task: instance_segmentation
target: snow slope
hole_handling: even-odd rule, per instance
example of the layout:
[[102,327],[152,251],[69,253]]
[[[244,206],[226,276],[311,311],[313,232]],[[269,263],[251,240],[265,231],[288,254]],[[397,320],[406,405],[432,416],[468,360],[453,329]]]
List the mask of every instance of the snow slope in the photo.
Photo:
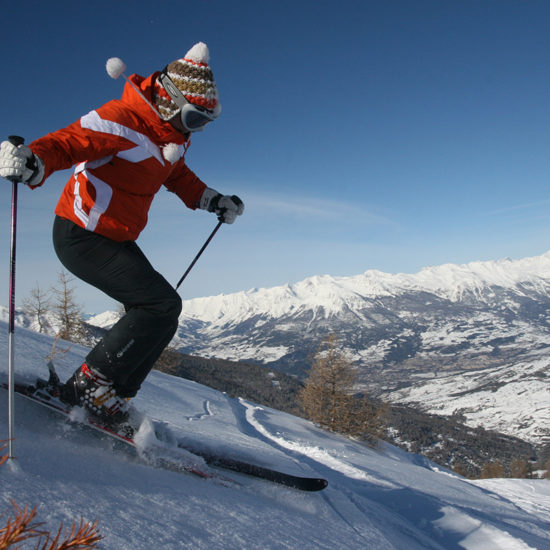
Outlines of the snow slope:
[[388,394],[387,398],[393,403],[404,403],[417,407],[423,411],[444,416],[462,415],[466,424],[474,427],[481,426],[487,429],[517,437],[535,444],[550,440],[550,362],[548,358],[530,357],[526,354],[526,361],[463,373],[455,373],[437,376],[430,380],[424,380],[398,391]]
[[[134,403],[149,416],[166,421],[176,435],[187,437],[224,452],[292,472],[326,477],[331,485],[323,492],[307,494],[231,474],[242,486],[225,486],[218,482],[160,470],[141,464],[133,453],[115,447],[113,442],[64,422],[54,415],[20,398],[16,400],[16,461],[0,468],[0,513],[9,507],[10,499],[38,506],[39,517],[52,530],[62,521],[68,525],[74,519],[98,520],[105,549],[294,549],[497,550],[550,549],[550,482],[543,480],[493,480],[471,483],[417,456],[384,444],[378,451],[323,431],[304,420],[225,395],[195,383],[153,371]],[[16,365],[18,377],[30,380],[41,371],[52,339],[18,327],[16,331]],[[55,360],[61,375],[68,376],[86,353],[86,349],[75,345]],[[0,376],[7,377],[7,326],[0,322]],[[7,392],[0,389],[0,438],[7,436]]]

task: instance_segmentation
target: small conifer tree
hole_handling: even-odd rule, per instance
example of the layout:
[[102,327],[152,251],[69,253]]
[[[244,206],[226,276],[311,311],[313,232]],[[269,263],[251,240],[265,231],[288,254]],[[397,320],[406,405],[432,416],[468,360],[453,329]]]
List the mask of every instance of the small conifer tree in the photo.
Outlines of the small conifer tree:
[[506,471],[504,465],[500,461],[496,460],[487,462],[483,465],[481,473],[481,479],[498,478],[502,478],[506,477]]
[[522,458],[516,458],[510,463],[509,470],[510,470],[509,474],[511,478],[518,478],[522,479],[531,478],[532,474],[532,468],[530,463],[526,459]]
[[365,396],[355,396],[357,373],[352,363],[344,353],[337,349],[337,341],[335,335],[330,335],[324,341],[314,357],[309,376],[298,396],[301,409],[307,418],[332,431],[352,436],[380,436],[383,423],[382,419],[384,407],[376,406]]
[[52,290],[54,298],[52,309],[58,320],[60,327],[58,334],[61,339],[79,343],[86,343],[86,330],[83,323],[83,313],[82,306],[77,303],[74,288],[70,285],[74,279],[63,270],[59,273],[57,285]]

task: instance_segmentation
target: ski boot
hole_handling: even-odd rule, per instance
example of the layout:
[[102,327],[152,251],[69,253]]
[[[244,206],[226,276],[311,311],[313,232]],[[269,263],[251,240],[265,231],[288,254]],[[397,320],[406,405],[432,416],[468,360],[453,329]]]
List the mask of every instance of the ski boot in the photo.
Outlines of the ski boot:
[[84,363],[68,380],[61,388],[59,399],[72,406],[82,406],[102,421],[110,425],[116,425],[127,421],[129,416],[129,399],[125,399],[118,396],[113,386],[113,382],[102,374]]

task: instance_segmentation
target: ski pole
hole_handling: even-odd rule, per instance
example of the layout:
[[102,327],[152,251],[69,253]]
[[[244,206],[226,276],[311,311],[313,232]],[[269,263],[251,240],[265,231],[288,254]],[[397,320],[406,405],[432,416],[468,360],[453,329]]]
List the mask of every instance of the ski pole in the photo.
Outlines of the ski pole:
[[195,264],[217,232],[223,223],[224,221],[220,220],[204,244],[183,275],[177,284],[175,288],[177,290]]
[[[15,458],[14,451],[14,441],[15,437],[14,430],[14,356],[14,337],[15,315],[15,282],[16,260],[16,238],[17,216],[17,206],[18,180],[15,176],[8,178],[12,183],[11,220],[10,268],[9,301],[9,323],[8,346],[9,359],[8,374],[8,388],[9,392],[8,403],[9,428],[8,443],[8,458],[11,459]],[[9,136],[8,139],[13,145],[18,146],[24,144],[24,138],[17,136]]]

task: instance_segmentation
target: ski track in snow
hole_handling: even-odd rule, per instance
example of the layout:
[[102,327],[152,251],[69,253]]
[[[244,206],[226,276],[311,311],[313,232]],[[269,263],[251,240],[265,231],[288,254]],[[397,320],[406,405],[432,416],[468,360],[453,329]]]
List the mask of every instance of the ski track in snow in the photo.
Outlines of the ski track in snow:
[[197,415],[187,417],[187,420],[190,421],[202,420],[203,419],[212,416],[212,412],[210,408],[210,403],[208,400],[204,400],[203,403],[204,412],[200,413],[195,414]]
[[[313,446],[304,441],[294,442],[270,431],[258,417],[266,408],[258,406],[239,398],[239,403],[244,409],[244,421],[266,441],[277,449],[282,449],[289,458],[298,463],[309,463],[313,472],[308,471],[308,475],[316,475],[323,476],[325,468],[320,469],[315,465],[319,464],[348,477],[373,483],[379,483],[377,479],[339,460],[333,456],[325,449]],[[344,524],[355,533],[368,547],[372,540],[371,520],[369,518],[368,511],[356,503],[348,490],[336,495],[330,495],[325,491],[321,496],[327,505],[340,520]],[[251,433],[249,428],[245,428],[246,432]],[[304,458],[311,459],[306,462]]]
[[[324,465],[349,477],[358,480],[367,481],[378,484],[379,480],[370,476],[364,471],[350,465],[330,454],[327,449],[322,449],[318,447],[314,447],[305,442],[295,442],[285,438],[280,434],[274,434],[266,428],[258,418],[259,413],[264,411],[264,407],[254,405],[241,399],[240,402],[246,409],[246,420],[263,436],[268,440],[273,442],[278,446],[310,458],[319,463]],[[388,487],[395,487],[392,483],[382,483]]]
[[[209,417],[213,416],[213,414],[209,400],[203,400],[203,412],[199,412],[193,415],[189,416],[182,417],[182,420],[190,422],[195,421],[199,421]],[[163,421],[159,419],[153,419],[168,425],[179,426],[171,422]]]

